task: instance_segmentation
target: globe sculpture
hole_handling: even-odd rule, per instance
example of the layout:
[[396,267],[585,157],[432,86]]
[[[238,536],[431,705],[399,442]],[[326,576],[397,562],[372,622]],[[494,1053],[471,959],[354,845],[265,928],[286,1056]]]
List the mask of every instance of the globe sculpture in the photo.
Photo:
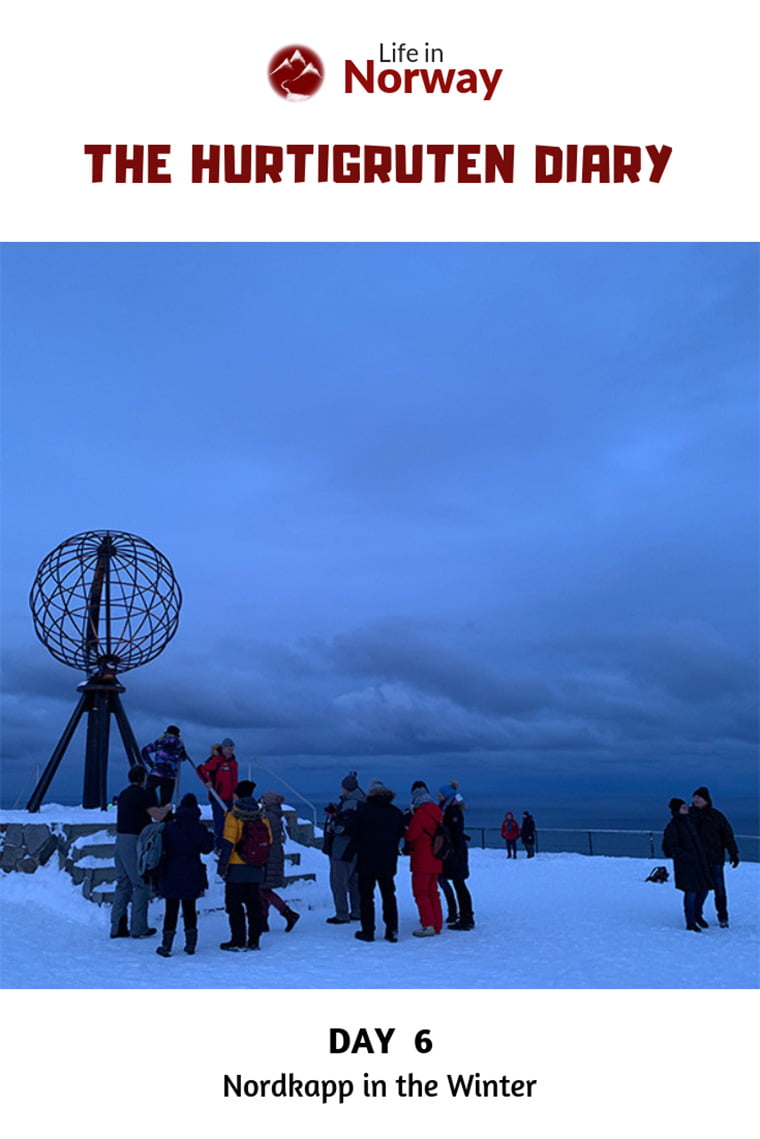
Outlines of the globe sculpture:
[[169,561],[145,539],[128,533],[108,530],[87,532],[70,537],[53,550],[40,564],[29,597],[36,635],[57,661],[87,673],[87,679],[76,688],[81,697],[28,803],[28,811],[37,811],[83,715],[87,714],[83,807],[106,809],[108,803],[107,782],[110,716],[115,718],[130,765],[143,761],[119,695],[125,691],[116,676],[156,658],[176,633],[182,596]]

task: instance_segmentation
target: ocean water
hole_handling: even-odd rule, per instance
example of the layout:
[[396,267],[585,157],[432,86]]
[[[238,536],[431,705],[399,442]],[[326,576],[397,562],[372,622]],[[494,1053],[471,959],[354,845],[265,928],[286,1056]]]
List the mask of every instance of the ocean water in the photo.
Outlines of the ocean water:
[[[621,791],[591,792],[568,783],[565,789],[536,783],[532,789],[506,794],[499,788],[488,794],[483,788],[489,780],[481,774],[463,779],[460,788],[465,798],[467,827],[473,847],[501,848],[500,826],[506,810],[511,810],[519,822],[525,809],[530,810],[537,824],[539,850],[662,859],[660,844],[663,830],[670,818],[667,804],[673,793],[688,798],[693,784],[655,790],[647,786],[637,790],[626,787]],[[253,778],[259,792],[269,789],[280,790],[304,817],[322,824],[326,805],[337,798],[346,766],[319,771],[283,767],[264,770],[254,762],[251,767],[244,761],[240,763],[240,778]],[[713,787],[714,805],[727,816],[737,837],[741,858],[760,862],[760,804],[754,795],[718,795]],[[75,782],[54,781],[46,799],[71,806],[82,802],[78,774]],[[397,771],[382,775],[397,792],[396,803],[403,809],[409,805],[410,773]],[[204,790],[190,771],[182,771],[181,792]],[[109,773],[110,785],[122,779],[121,770]],[[2,805],[7,809],[15,805],[6,789]],[[111,787],[112,793],[119,790],[120,783]],[[383,764],[378,762],[381,774],[386,770]],[[524,858],[524,851],[520,843],[518,850]],[[361,781],[365,789],[369,778]]]
[[[505,811],[511,810],[519,822],[525,809],[530,810],[536,822],[539,850],[547,852],[565,852],[662,859],[660,845],[663,831],[671,816],[666,803],[653,796],[640,799],[618,796],[551,797],[547,795],[533,795],[529,799],[497,801],[494,796],[465,794],[465,819],[471,845],[488,848],[503,848],[500,830]],[[760,814],[756,801],[743,797],[730,797],[713,804],[727,816],[736,835],[741,857],[749,861],[760,861]],[[317,822],[320,826],[324,818],[324,807],[337,796],[337,789],[310,788],[307,797],[316,809]],[[312,811],[291,794],[289,801],[303,811],[304,817],[312,818]],[[395,802],[403,809],[408,806],[409,795],[398,793]],[[524,857],[524,848],[518,843],[519,856]]]

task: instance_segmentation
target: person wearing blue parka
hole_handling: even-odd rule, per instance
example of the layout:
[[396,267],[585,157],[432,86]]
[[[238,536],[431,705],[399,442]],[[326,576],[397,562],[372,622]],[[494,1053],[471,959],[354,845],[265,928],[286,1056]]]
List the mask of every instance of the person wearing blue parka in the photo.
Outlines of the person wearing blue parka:
[[163,854],[159,868],[157,888],[159,895],[165,899],[165,910],[162,945],[155,952],[164,957],[170,957],[181,904],[185,936],[185,953],[195,954],[198,938],[196,901],[205,891],[208,885],[206,868],[201,856],[213,851],[214,839],[210,830],[201,820],[201,812],[195,795],[189,792],[183,798],[172,821],[165,823],[162,835]]

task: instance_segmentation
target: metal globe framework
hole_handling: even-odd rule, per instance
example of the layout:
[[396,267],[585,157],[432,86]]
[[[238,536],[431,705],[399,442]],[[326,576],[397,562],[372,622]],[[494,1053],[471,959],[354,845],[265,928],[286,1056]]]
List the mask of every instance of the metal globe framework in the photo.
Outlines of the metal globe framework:
[[135,535],[114,531],[91,531],[69,538],[50,553],[40,565],[29,597],[37,636],[57,660],[69,666],[89,672],[108,661],[112,671],[125,672],[155,659],[177,631],[182,595],[168,560],[150,543]]
[[177,631],[182,597],[170,563],[159,550],[141,537],[120,531],[105,530],[80,533],[59,544],[40,564],[29,597],[36,635],[57,661],[88,673],[88,679],[78,686],[81,698],[26,807],[36,812],[84,712],[88,717],[83,806],[107,808],[107,773],[110,714],[115,717],[130,764],[143,761],[119,696],[125,691],[116,676],[157,658]]

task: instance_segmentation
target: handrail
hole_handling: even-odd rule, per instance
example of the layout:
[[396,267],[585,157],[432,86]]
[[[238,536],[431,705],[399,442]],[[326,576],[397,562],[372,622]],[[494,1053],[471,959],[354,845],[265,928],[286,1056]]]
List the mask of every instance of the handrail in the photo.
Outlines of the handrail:
[[318,826],[317,821],[317,807],[307,799],[275,772],[271,771],[268,767],[255,757],[251,757],[250,762],[255,763],[266,771],[286,787],[290,791],[305,803],[311,809],[313,816],[313,823],[315,834]]
[[37,782],[39,782],[41,767],[40,763],[36,763],[32,770],[32,776],[27,778],[22,787],[15,801],[12,810],[17,809],[20,801],[25,795],[26,790],[32,778]]
[[[574,828],[568,827],[546,827],[542,826],[537,829],[536,851],[539,851],[539,842],[541,834],[582,834],[587,836],[588,851],[589,855],[594,855],[593,835],[640,835],[649,837],[649,844],[650,856],[655,857],[661,834],[661,830],[642,829],[587,827]],[[499,845],[498,841],[501,837],[499,825],[495,825],[484,827],[466,825],[468,831],[474,833],[480,831],[480,848],[486,850],[486,832],[492,832],[493,836],[497,841],[495,849]],[[735,839],[740,840],[748,840],[752,842],[760,842],[760,836],[735,833]],[[751,856],[749,861],[756,861]]]

